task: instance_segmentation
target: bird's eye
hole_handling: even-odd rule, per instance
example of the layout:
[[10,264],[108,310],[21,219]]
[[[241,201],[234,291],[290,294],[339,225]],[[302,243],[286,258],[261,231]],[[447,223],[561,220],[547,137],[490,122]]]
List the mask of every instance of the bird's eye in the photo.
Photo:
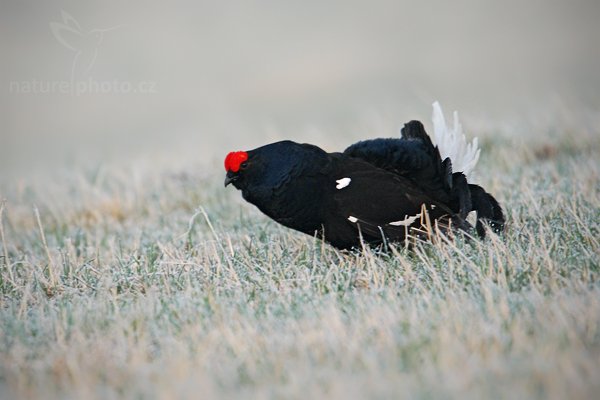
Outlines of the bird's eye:
[[244,169],[248,166],[248,162],[243,162],[240,164],[240,168],[242,169]]

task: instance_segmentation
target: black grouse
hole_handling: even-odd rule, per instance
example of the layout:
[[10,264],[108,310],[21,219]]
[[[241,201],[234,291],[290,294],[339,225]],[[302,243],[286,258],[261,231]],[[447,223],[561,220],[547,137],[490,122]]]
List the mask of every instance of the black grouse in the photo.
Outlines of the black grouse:
[[468,231],[472,228],[466,219],[468,213],[474,210],[477,214],[476,230],[482,238],[485,234],[484,221],[497,233],[504,229],[504,214],[497,201],[480,186],[469,184],[463,172],[453,172],[450,158],[441,159],[439,148],[434,145],[419,121],[411,121],[404,126],[401,138],[368,140],[354,144],[341,153],[328,153],[314,145],[297,143],[287,140],[266,145],[253,150],[232,152],[225,158],[225,186],[231,184],[241,191],[244,199],[258,207],[262,212],[283,225],[310,235],[317,235],[335,247],[342,249],[360,247],[361,243],[380,244],[387,241],[402,242],[409,236],[418,237],[426,236],[431,227],[437,227],[443,231],[452,228]]

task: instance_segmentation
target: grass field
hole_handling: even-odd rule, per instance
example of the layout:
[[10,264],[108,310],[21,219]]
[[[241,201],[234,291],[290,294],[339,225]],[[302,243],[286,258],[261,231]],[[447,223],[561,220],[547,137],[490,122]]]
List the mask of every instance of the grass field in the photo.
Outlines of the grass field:
[[399,248],[387,255],[369,251],[342,253],[307,236],[282,228],[244,202],[237,191],[222,188],[222,165],[153,163],[150,159],[87,168],[56,169],[36,178],[4,178],[0,191],[3,199],[1,223],[0,398],[399,398],[593,398],[600,392],[600,137],[597,131],[556,131],[517,140],[478,131],[484,148],[479,168],[480,183],[500,200],[509,219],[505,237],[491,235],[486,241],[443,240],[419,246],[412,252]]

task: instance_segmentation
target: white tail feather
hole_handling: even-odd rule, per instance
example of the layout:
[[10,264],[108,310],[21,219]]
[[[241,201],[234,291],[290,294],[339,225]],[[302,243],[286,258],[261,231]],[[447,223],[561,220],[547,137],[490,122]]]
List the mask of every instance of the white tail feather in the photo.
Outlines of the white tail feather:
[[466,138],[462,131],[462,126],[459,121],[456,110],[453,115],[454,119],[452,129],[447,126],[440,104],[437,101],[433,103],[433,114],[432,118],[434,129],[432,140],[434,144],[438,146],[442,160],[449,156],[451,160],[454,172],[463,172],[469,178],[477,163],[480,155],[480,150],[478,147],[478,139],[474,138],[472,142],[468,144]]

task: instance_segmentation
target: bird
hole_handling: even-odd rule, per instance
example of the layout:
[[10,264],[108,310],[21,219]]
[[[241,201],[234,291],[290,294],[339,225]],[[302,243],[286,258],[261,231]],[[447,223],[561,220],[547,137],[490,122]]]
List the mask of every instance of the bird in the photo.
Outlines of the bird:
[[[468,183],[467,177],[479,157],[476,142],[465,146],[464,135],[455,135],[454,151],[462,152],[461,171],[453,172],[453,161],[449,156],[442,159],[440,148],[433,143],[421,122],[414,120],[403,125],[400,138],[384,138],[361,141],[350,146],[343,151],[330,153],[314,145],[285,140],[265,145],[252,150],[228,152],[224,162],[226,172],[225,187],[231,184],[242,193],[242,197],[272,219],[287,227],[321,239],[338,249],[357,249],[366,244],[375,246],[395,242],[408,244],[413,238],[429,238],[433,227],[437,227],[441,232],[459,231],[470,232],[473,228],[466,218],[472,210],[477,213],[475,230],[480,237],[485,237],[487,224],[496,233],[503,232],[505,221],[503,211],[496,199],[479,185]],[[445,123],[436,127],[436,138],[449,134]],[[434,105],[434,117],[442,111]],[[460,133],[456,124],[453,133]]]

